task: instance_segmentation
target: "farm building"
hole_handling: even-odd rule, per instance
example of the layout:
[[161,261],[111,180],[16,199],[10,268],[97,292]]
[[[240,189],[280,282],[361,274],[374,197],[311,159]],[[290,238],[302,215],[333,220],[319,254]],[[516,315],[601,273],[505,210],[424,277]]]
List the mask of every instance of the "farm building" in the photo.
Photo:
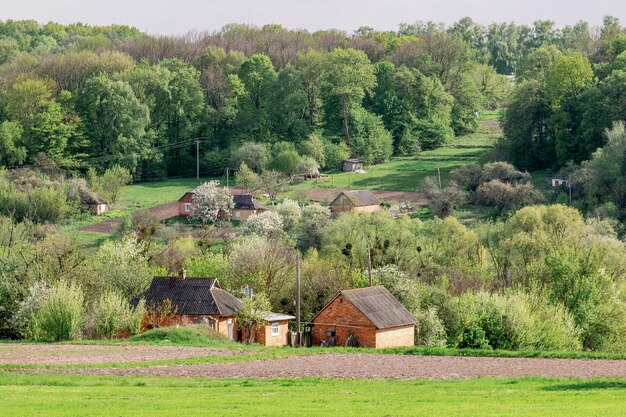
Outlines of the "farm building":
[[[233,196],[234,207],[231,213],[220,212],[219,215],[220,219],[246,220],[251,216],[267,210],[266,206],[260,203],[251,194],[237,194]],[[179,216],[190,216],[193,211],[193,191],[188,191],[178,201],[178,210]]]
[[363,162],[359,159],[353,158],[349,158],[351,159],[344,160],[342,164],[342,171],[347,172],[354,172],[360,170],[362,170],[364,166]]
[[337,345],[344,345],[347,339],[352,336],[353,341],[356,337],[362,347],[384,348],[410,346],[414,346],[414,335],[416,320],[410,312],[382,285],[359,289],[345,290],[341,292],[326,305],[311,321],[312,330],[311,335],[312,345],[317,346],[322,344]]
[[[178,276],[174,277],[163,276],[154,278],[150,286],[142,295],[148,308],[158,305],[169,299],[176,309],[176,318],[161,324],[163,326],[195,324],[206,324],[229,339],[239,341],[246,339],[237,328],[235,313],[242,305],[242,301],[221,288],[216,278],[201,278],[187,277],[184,271],[181,271]],[[287,344],[288,321],[295,317],[275,313],[267,312],[265,317],[266,323],[255,331],[254,341],[269,346],[282,346]],[[144,328],[149,329],[151,324],[144,322]]]
[[233,220],[246,220],[253,215],[260,213],[267,210],[267,207],[256,200],[253,195],[247,194],[233,195],[234,207],[230,214],[220,213],[220,217],[225,219],[229,218]]
[[370,190],[353,190],[349,191],[342,191],[330,204],[331,213],[337,213],[353,211],[355,212],[368,213],[374,212],[380,209],[380,201]]

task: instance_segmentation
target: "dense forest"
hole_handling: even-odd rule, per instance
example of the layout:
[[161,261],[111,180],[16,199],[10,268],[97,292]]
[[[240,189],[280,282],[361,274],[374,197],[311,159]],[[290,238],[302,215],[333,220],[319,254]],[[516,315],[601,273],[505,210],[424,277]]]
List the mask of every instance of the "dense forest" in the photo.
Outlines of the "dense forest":
[[603,26],[597,29],[583,22],[557,29],[551,21],[539,21],[530,26],[510,24],[478,25],[467,17],[448,27],[432,23],[401,24],[398,31],[380,32],[365,26],[350,34],[335,30],[309,32],[270,25],[259,28],[235,23],[212,33],[192,33],[179,37],[151,36],[127,26],[94,27],[81,24],[65,25],[27,21],[0,21],[0,158],[5,167],[35,166],[43,153],[64,169],[80,173],[92,168],[100,172],[117,163],[130,170],[135,180],[195,173],[196,140],[200,140],[201,171],[207,175],[221,174],[232,163],[231,151],[248,142],[263,143],[273,158],[282,152],[283,161],[308,152],[301,144],[314,135],[332,158],[319,162],[320,168],[335,169],[337,160],[355,154],[371,164],[385,161],[392,155],[413,155],[423,149],[435,148],[477,128],[478,111],[502,105],[516,77],[518,81],[504,124],[508,139],[505,146],[513,162],[524,170],[583,161],[603,142],[603,130],[624,115],[622,87],[626,38],[617,19],[606,17]]

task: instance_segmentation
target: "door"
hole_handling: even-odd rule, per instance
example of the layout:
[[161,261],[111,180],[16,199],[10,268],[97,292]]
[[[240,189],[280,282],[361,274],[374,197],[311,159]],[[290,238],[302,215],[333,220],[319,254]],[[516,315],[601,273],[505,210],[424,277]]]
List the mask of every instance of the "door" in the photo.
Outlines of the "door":
[[229,340],[233,340],[233,334],[234,326],[232,320],[228,320],[227,329],[227,336]]

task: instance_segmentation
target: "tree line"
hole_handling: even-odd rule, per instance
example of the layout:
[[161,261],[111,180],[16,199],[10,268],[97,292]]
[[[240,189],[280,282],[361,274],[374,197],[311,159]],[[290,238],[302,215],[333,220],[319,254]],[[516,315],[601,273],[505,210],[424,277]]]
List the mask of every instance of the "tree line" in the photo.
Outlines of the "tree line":
[[[212,33],[193,33],[179,37],[150,36],[128,26],[95,27],[81,24],[62,25],[54,23],[41,25],[33,21],[0,21],[0,162],[8,167],[31,166],[39,154],[46,154],[62,168],[84,173],[90,166],[101,171],[117,163],[131,171],[135,179],[193,174],[196,156],[200,156],[203,174],[215,175],[231,164],[231,151],[247,142],[300,144],[316,134],[329,146],[344,146],[348,155],[360,156],[368,163],[384,162],[392,155],[414,155],[422,149],[435,148],[477,128],[478,110],[497,107],[505,98],[511,84],[503,75],[521,71],[531,53],[544,46],[599,57],[606,53],[608,39],[621,30],[615,18],[606,18],[602,29],[593,28],[582,22],[574,26],[557,29],[552,22],[537,22],[530,27],[510,24],[481,26],[466,18],[448,27],[431,23],[402,24],[397,31],[380,32],[365,26],[350,34],[335,30],[313,32],[285,29],[279,25],[253,26],[233,24]],[[200,155],[196,155],[196,140],[200,140]]]

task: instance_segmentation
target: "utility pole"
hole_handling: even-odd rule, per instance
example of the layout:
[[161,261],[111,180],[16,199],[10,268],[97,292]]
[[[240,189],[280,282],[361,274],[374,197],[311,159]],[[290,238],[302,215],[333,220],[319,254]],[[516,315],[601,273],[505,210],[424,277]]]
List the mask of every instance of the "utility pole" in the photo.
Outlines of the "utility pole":
[[368,277],[369,285],[371,288],[372,284],[372,279],[371,256],[371,251],[369,245],[367,248],[367,253],[368,259],[367,257],[368,265]]
[[197,179],[199,182],[200,172],[199,151],[199,146],[200,140],[198,139],[197,138],[196,143],[196,166]]
[[296,310],[297,332],[297,346],[302,346],[301,321],[301,298],[300,275],[300,257],[298,253],[296,256]]
[[438,175],[439,188],[441,191],[442,187],[441,176],[440,170],[440,167],[439,166],[437,167]]
[[571,180],[571,176],[569,176],[568,178],[568,182],[569,200],[569,204],[571,207],[572,203],[572,193]]

